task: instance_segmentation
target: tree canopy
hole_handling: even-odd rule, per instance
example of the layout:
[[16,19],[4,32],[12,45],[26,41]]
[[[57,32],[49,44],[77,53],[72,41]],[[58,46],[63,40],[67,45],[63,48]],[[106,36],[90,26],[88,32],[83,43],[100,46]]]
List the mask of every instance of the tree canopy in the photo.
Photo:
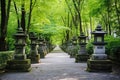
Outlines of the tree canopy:
[[[5,41],[5,40],[9,41],[10,37],[14,34],[17,28],[21,26],[26,33],[28,33],[32,31],[42,35],[43,36],[49,37],[54,44],[59,43],[60,43],[63,41],[67,41],[71,39],[72,39],[73,36],[79,36],[81,32],[83,32],[90,37],[91,37],[90,33],[95,27],[99,22],[105,30],[106,31],[108,32],[108,35],[113,35],[113,33],[116,33],[118,37],[120,34],[120,0],[1,0],[0,3],[0,15],[1,13],[0,20],[0,39]],[[5,17],[3,18],[2,18],[3,16]],[[6,19],[3,19],[5,18],[6,16]]]

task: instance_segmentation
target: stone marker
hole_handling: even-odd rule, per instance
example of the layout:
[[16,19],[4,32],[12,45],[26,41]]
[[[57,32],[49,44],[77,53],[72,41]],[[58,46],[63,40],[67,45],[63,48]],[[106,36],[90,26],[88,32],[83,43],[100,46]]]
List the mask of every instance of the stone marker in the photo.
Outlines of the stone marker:
[[85,36],[83,32],[82,32],[78,38],[79,38],[79,43],[80,49],[78,50],[78,54],[76,54],[76,57],[75,62],[78,62],[76,63],[81,62],[86,62],[89,57],[88,53],[87,55],[86,47],[86,43],[87,45],[86,40],[87,36]]
[[87,65],[87,70],[90,71],[102,71],[107,72],[112,71],[112,66],[111,61],[107,59],[107,55],[105,53],[105,46],[106,42],[104,42],[104,36],[106,33],[106,32],[102,30],[101,25],[98,25],[95,30],[95,31],[92,32],[92,33],[94,36],[94,43],[93,41],[94,48],[94,52],[91,56],[89,60],[88,58]]
[[43,39],[39,39],[38,42],[39,42],[38,45],[39,45],[38,50],[38,54],[40,54],[40,58],[45,58],[44,47],[43,41],[45,41]]
[[37,43],[37,36],[36,38],[35,33],[31,32],[30,32],[29,37],[31,41],[31,48],[29,58],[30,58],[32,63],[39,63],[40,58],[40,54],[38,54]]
[[31,69],[31,60],[26,58],[25,50],[26,42],[27,41],[25,41],[27,36],[25,34],[22,29],[23,28],[18,28],[18,30],[16,34],[14,35],[15,41],[15,48],[14,59],[9,61],[7,61],[7,66],[6,67],[7,71],[21,71],[19,72],[24,71],[30,71]]
[[78,46],[77,48],[77,39],[75,35],[72,39],[72,46],[68,48],[71,48],[69,49],[70,51],[70,58],[75,58],[75,56],[77,53],[78,48],[77,50]]

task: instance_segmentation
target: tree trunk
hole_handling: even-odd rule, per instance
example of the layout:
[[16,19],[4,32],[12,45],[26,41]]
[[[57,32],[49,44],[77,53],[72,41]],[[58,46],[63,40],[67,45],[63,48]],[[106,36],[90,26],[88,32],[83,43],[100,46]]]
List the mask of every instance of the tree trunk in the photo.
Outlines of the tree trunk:
[[108,34],[111,35],[111,30],[110,17],[110,10],[109,12],[110,8],[110,6],[109,4],[107,10],[108,22],[108,30],[109,30]]
[[29,33],[30,24],[31,20],[32,8],[32,0],[30,0],[30,6],[29,11],[30,9],[28,19],[27,29],[27,33]]
[[23,1],[21,8],[22,15],[21,16],[21,26],[24,32],[26,32],[25,23],[25,5]]
[[13,0],[15,11],[17,16],[17,20],[18,28],[20,27],[20,23],[19,16],[16,4],[14,0]]
[[113,0],[115,1],[114,4],[115,2],[115,7],[117,18],[119,29],[120,32],[120,12],[117,6],[117,2],[118,4],[117,0]]
[[6,27],[7,29],[6,22],[6,16],[7,18],[6,13],[6,0],[1,0],[1,26],[0,27],[1,29],[0,34],[1,32],[0,41],[0,51],[4,51],[7,50],[6,41],[5,37],[6,39]]
[[79,25],[80,33],[82,32],[82,24],[81,13],[81,8],[80,7],[81,3],[80,5],[81,1],[79,0],[78,2],[75,0],[73,0],[73,3],[76,10],[78,14],[79,21]]
[[[93,32],[92,31],[92,17],[90,15],[89,19],[90,17],[90,32]],[[92,38],[92,34],[90,33],[90,38]]]

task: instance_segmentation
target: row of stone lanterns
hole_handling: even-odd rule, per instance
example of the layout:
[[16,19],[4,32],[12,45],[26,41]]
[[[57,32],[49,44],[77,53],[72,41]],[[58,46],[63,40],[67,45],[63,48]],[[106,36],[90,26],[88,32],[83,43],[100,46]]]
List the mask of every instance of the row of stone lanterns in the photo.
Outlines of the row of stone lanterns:
[[30,71],[31,69],[31,60],[29,59],[27,59],[25,52],[26,41],[25,41],[27,37],[27,35],[23,32],[22,28],[18,28],[18,30],[16,34],[14,35],[15,41],[15,48],[14,59],[9,61],[7,61],[7,66],[6,67],[7,71]]
[[86,40],[87,36],[85,36],[83,32],[82,32],[78,38],[79,38],[79,43],[80,49],[78,50],[78,54],[76,56],[76,61],[74,61],[78,63],[79,62],[83,62],[88,61],[86,60],[90,57],[89,56],[87,53],[86,48],[86,43],[87,45]]
[[36,33],[30,32],[29,37],[31,41],[31,46],[29,58],[30,58],[32,63],[39,63],[40,58],[40,54],[38,54],[37,43],[37,38],[35,34]]
[[39,46],[38,51],[40,54],[40,58],[45,58],[45,51],[46,51],[44,46],[45,44],[44,43],[44,39],[39,38],[41,39],[37,40],[39,41]]
[[[44,55],[48,53],[44,51],[46,50],[45,49],[48,47],[45,45],[45,41],[41,39],[37,40],[36,34],[32,32],[30,32],[29,37],[30,41],[31,39],[30,49],[30,53],[28,57],[30,59],[27,59],[27,57],[25,53],[26,40],[27,36],[23,31],[22,28],[18,28],[18,30],[16,34],[14,35],[15,41],[15,48],[14,59],[9,61],[7,61],[7,63],[6,70],[9,71],[30,71],[31,69],[31,62],[34,63],[39,63],[40,61],[40,57],[43,58],[46,56]],[[36,42],[38,41],[39,43]],[[39,48],[38,46],[39,44]]]
[[83,34],[85,33],[81,33],[79,37],[78,36],[79,40],[79,43],[80,49],[79,49],[75,59],[75,62],[83,62],[87,61],[87,71],[111,71],[112,69],[111,61],[108,59],[106,54],[105,53],[105,46],[106,42],[104,42],[104,36],[106,33],[106,32],[102,30],[101,25],[98,25],[95,30],[95,31],[92,32],[93,36],[94,34],[93,51],[94,51],[92,55],[90,57],[87,53],[86,48],[86,38],[88,37]]

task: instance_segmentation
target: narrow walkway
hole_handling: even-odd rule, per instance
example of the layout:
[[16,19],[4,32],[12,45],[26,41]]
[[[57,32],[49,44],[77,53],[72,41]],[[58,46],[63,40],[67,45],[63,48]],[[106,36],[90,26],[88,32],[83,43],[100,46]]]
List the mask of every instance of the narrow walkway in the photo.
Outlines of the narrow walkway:
[[120,76],[119,75],[115,75],[111,73],[96,73],[88,72],[84,71],[86,70],[86,65],[87,67],[86,63],[75,63],[73,58],[69,58],[69,55],[60,50],[61,49],[57,46],[54,50],[55,51],[53,51],[47,55],[46,55],[45,59],[41,59],[41,63],[36,64],[32,64],[32,71],[28,72],[14,73],[16,72],[12,73],[5,73],[1,75],[0,76],[0,80],[120,80]]

